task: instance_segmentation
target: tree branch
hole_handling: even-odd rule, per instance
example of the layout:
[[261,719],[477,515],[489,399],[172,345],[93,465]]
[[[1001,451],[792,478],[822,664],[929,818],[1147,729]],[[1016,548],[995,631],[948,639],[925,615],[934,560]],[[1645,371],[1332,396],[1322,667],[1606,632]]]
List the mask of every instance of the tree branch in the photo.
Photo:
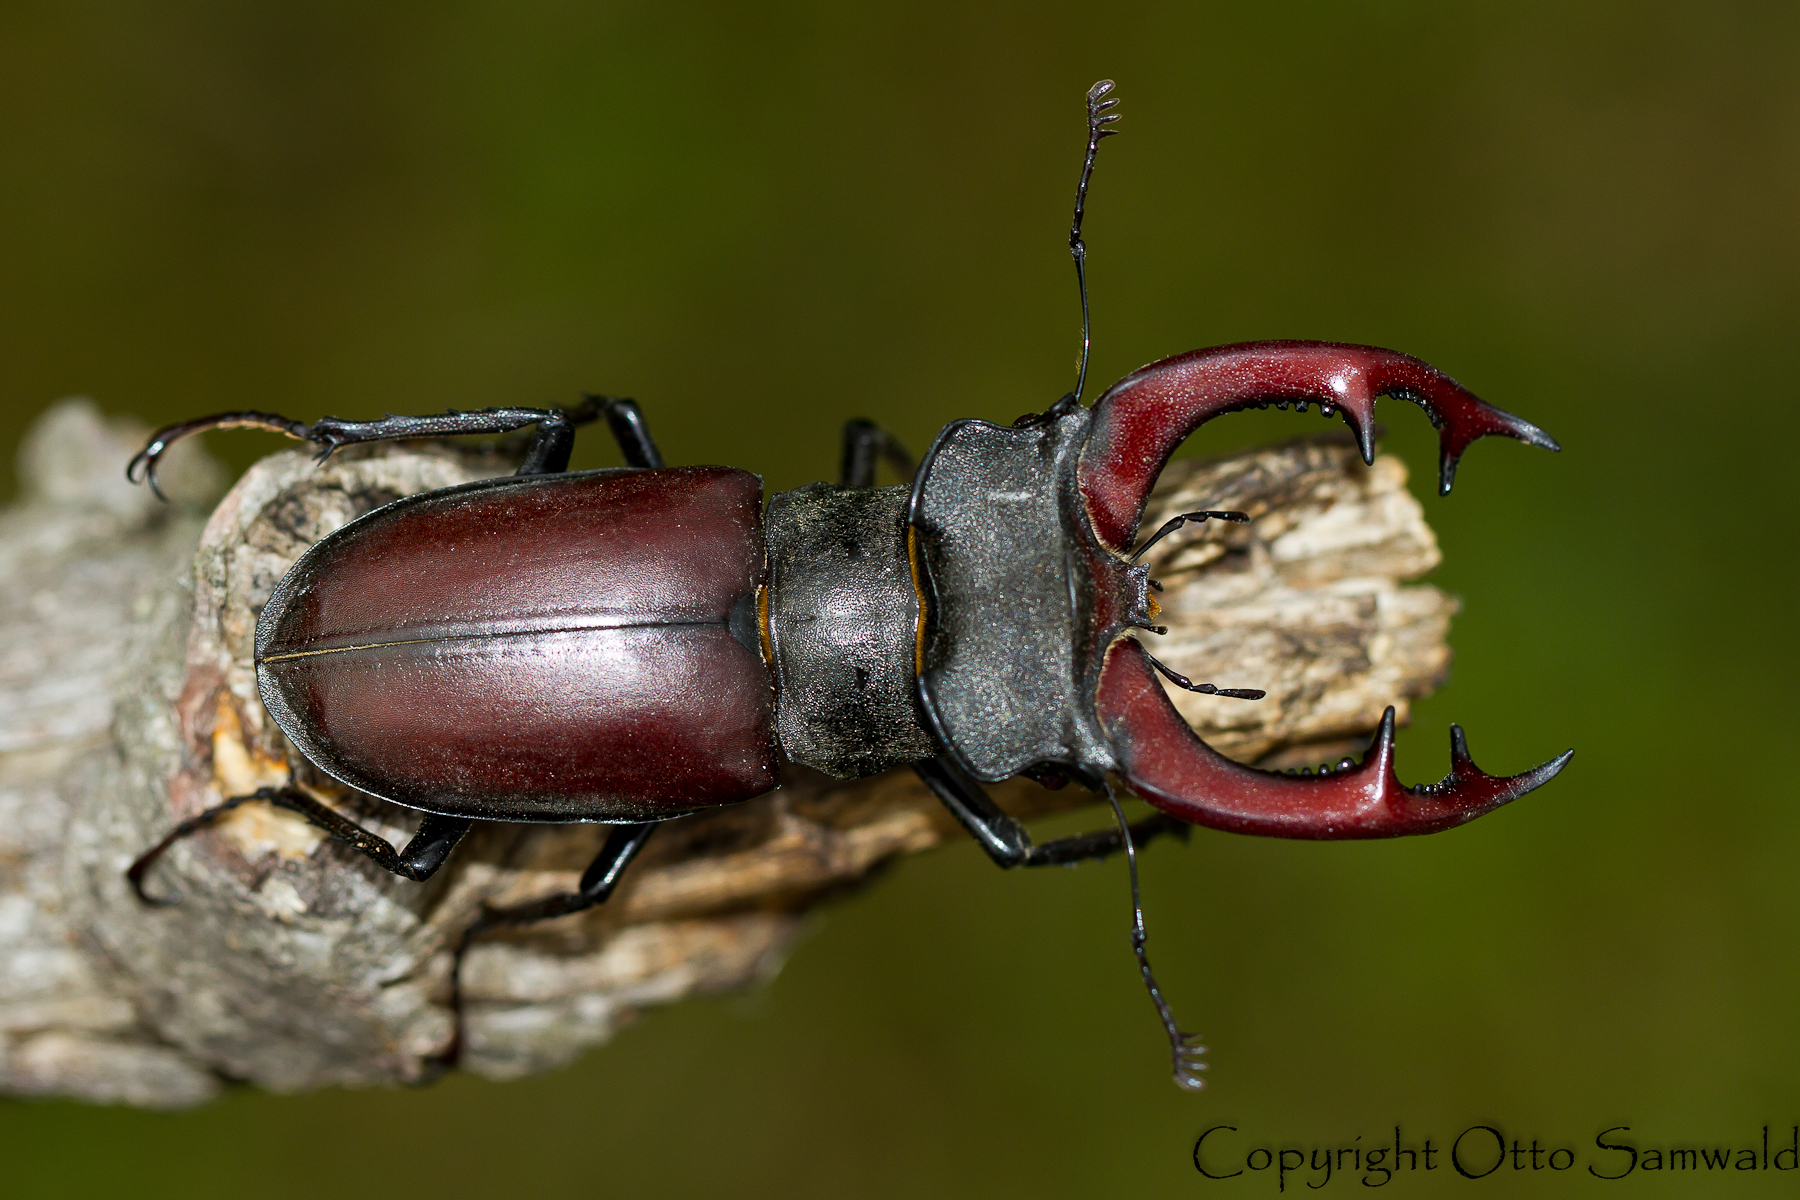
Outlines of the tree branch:
[[[598,847],[602,827],[480,825],[446,868],[423,886],[388,875],[290,814],[252,803],[174,849],[151,876],[154,890],[182,892],[180,905],[153,910],[136,903],[122,879],[126,864],[178,820],[228,796],[287,779],[287,747],[257,701],[251,650],[256,613],[294,558],[324,533],[389,499],[510,470],[501,459],[418,444],[342,454],[318,468],[305,453],[276,454],[254,466],[202,524],[195,508],[161,507],[120,476],[143,431],[105,423],[90,403],[72,400],[47,413],[22,449],[23,499],[0,516],[0,801],[0,1090],[171,1108],[204,1101],[227,1077],[282,1091],[419,1080],[450,1033],[445,991],[450,946],[484,903],[507,904],[570,888]],[[1269,691],[1258,704],[1176,692],[1176,705],[1215,747],[1266,766],[1313,764],[1359,750],[1386,705],[1425,695],[1443,676],[1453,601],[1431,586],[1401,586],[1436,565],[1436,543],[1392,458],[1365,470],[1347,438],[1309,438],[1217,461],[1172,464],[1150,505],[1145,528],[1192,508],[1244,509],[1252,525],[1187,527],[1150,556],[1170,629],[1157,654],[1192,679]],[[599,1043],[640,1007],[755,984],[778,968],[808,909],[855,885],[883,861],[965,835],[908,771],[846,784],[791,768],[780,790],[744,804],[679,820],[657,836],[604,907],[479,942],[466,963],[471,1071],[502,1078],[551,1069]],[[398,844],[419,816],[346,789],[296,763],[321,796]],[[1007,809],[1026,817],[1090,802],[1086,793],[1016,780],[996,790]],[[163,468],[173,495],[204,495],[216,469],[195,451]]]

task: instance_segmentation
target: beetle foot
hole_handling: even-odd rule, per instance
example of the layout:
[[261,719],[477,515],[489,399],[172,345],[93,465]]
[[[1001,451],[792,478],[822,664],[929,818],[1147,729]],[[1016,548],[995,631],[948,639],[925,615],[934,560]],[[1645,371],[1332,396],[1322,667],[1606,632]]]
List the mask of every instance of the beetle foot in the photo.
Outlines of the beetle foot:
[[191,435],[211,429],[256,428],[284,434],[299,440],[314,440],[311,428],[305,424],[277,414],[246,410],[215,414],[164,427],[153,434],[143,449],[131,459],[126,468],[126,477],[131,483],[147,482],[154,494],[160,499],[167,500],[159,485],[155,470],[161,458],[175,442]]

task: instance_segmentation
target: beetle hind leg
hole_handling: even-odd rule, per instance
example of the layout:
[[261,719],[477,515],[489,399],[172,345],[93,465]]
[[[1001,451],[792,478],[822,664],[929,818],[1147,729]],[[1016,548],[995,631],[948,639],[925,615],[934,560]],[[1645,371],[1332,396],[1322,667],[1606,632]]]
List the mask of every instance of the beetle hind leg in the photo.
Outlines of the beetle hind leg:
[[456,411],[420,416],[389,415],[374,421],[346,421],[328,416],[313,424],[308,438],[321,446],[321,461],[341,447],[388,441],[505,434],[533,425],[537,428],[526,444],[523,460],[515,473],[522,476],[566,471],[577,425],[584,423],[580,409],[572,410],[517,407],[498,407],[469,412]]
[[427,880],[441,867],[472,824],[471,819],[427,813],[416,832],[403,849],[396,851],[392,844],[292,785],[283,787],[264,787],[252,793],[236,796],[183,821],[132,863],[125,876],[141,902],[162,906],[178,902],[179,896],[153,896],[144,888],[145,877],[165,852],[179,841],[213,824],[216,820],[247,802],[260,801],[298,813],[314,826],[343,841],[390,872],[415,881]]
[[557,473],[567,470],[576,428],[604,416],[629,466],[658,467],[664,464],[634,400],[590,395],[583,404],[570,409],[506,407],[418,416],[388,415],[375,421],[346,421],[328,416],[310,425],[276,414],[253,411],[228,412],[195,419],[159,429],[127,466],[127,479],[146,482],[161,496],[155,472],[162,457],[177,440],[211,429],[252,428],[275,432],[319,446],[320,461],[344,446],[399,440],[506,434],[533,425],[537,429],[526,442],[518,475]]
[[214,414],[164,427],[153,434],[142,449],[127,463],[126,476],[131,483],[146,482],[159,499],[167,499],[159,487],[157,468],[162,457],[176,441],[210,429],[253,428],[279,433],[301,440],[313,440],[312,429],[304,423],[277,414],[247,410]]

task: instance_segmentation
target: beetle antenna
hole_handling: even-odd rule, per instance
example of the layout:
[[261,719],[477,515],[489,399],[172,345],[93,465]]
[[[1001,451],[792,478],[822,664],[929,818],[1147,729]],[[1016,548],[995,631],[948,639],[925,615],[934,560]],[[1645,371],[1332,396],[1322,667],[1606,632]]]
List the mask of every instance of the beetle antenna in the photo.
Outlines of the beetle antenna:
[[1266,691],[1259,689],[1221,689],[1210,683],[1196,684],[1187,677],[1173,670],[1154,657],[1146,652],[1146,656],[1155,669],[1177,686],[1186,690],[1200,694],[1220,696],[1237,699],[1254,700],[1265,698]]
[[1205,1086],[1199,1073],[1207,1068],[1203,1058],[1206,1047],[1197,1044],[1197,1035],[1182,1032],[1153,974],[1145,949],[1147,938],[1141,901],[1135,844],[1121,805],[1111,784],[1108,780],[1104,788],[1119,826],[1127,859],[1133,910],[1132,944],[1146,988],[1170,1041],[1174,1081],[1184,1090],[1197,1091]]
[[1081,236],[1086,194],[1094,167],[1100,140],[1119,131],[1109,127],[1120,118],[1113,110],[1121,101],[1106,98],[1116,85],[1111,79],[1104,79],[1094,84],[1087,93],[1088,137],[1086,152],[1075,201],[1069,245],[1077,273],[1081,305],[1082,333],[1077,382],[1073,395],[1078,402],[1085,386],[1090,344],[1090,319],[1085,267],[1086,248]]
[[1247,524],[1250,519],[1247,513],[1236,511],[1220,511],[1209,510],[1179,514],[1166,522],[1126,560],[1135,563],[1142,555],[1163,539],[1181,528],[1189,522],[1202,523],[1209,519],[1215,519]]

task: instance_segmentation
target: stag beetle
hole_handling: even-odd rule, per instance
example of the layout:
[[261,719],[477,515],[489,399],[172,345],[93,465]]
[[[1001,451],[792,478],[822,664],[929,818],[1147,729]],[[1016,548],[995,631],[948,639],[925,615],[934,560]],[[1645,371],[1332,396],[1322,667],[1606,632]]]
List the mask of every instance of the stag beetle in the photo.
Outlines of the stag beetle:
[[[1377,395],[1418,403],[1441,434],[1440,491],[1449,492],[1458,458],[1474,439],[1497,433],[1556,451],[1557,444],[1534,425],[1489,406],[1425,362],[1388,350],[1323,342],[1263,341],[1195,351],[1144,366],[1083,407],[1089,333],[1082,215],[1097,148],[1118,116],[1105,80],[1088,92],[1088,139],[1070,235],[1084,330],[1076,390],[1009,427],[971,418],[945,427],[916,466],[891,436],[864,420],[847,424],[839,484],[814,483],[764,500],[758,475],[718,466],[666,467],[634,401],[598,396],[571,410],[519,408],[307,424],[260,411],[218,414],[159,430],[126,470],[154,487],[156,463],[172,441],[204,429],[252,426],[316,444],[321,461],[343,445],[535,429],[516,475],[397,499],[313,544],[274,590],[257,623],[254,646],[260,698],[290,743],[319,769],[356,789],[426,814],[400,851],[294,785],[258,790],[185,820],[129,868],[134,889],[168,846],[248,799],[290,808],[400,876],[422,881],[439,869],[474,821],[607,823],[615,827],[574,893],[484,913],[461,937],[451,977],[457,1028],[446,1061],[460,1050],[462,953],[483,930],[576,912],[604,901],[660,821],[754,797],[777,786],[782,758],[846,780],[909,764],[1001,867],[1065,864],[1125,849],[1131,868],[1134,952],[1169,1039],[1177,1083],[1198,1089],[1202,1049],[1176,1025],[1148,967],[1134,844],[1189,824],[1282,838],[1351,839],[1429,833],[1467,822],[1544,784],[1571,754],[1506,779],[1479,771],[1453,725],[1451,772],[1440,782],[1406,788],[1393,771],[1394,709],[1388,708],[1365,758],[1312,776],[1243,767],[1206,746],[1175,711],[1158,677],[1199,692],[1257,699],[1263,693],[1190,682],[1155,659],[1134,632],[1162,633],[1143,550],[1187,521],[1248,520],[1241,512],[1183,513],[1132,550],[1150,489],[1178,444],[1213,415],[1273,403],[1342,414],[1371,463]],[[1052,786],[1074,780],[1111,801],[1118,829],[1039,844],[981,786],[1024,773]],[[604,417],[629,467],[567,473],[576,426]],[[1133,827],[1125,821],[1112,780],[1161,811]],[[881,459],[912,478],[909,485],[874,487]]]

